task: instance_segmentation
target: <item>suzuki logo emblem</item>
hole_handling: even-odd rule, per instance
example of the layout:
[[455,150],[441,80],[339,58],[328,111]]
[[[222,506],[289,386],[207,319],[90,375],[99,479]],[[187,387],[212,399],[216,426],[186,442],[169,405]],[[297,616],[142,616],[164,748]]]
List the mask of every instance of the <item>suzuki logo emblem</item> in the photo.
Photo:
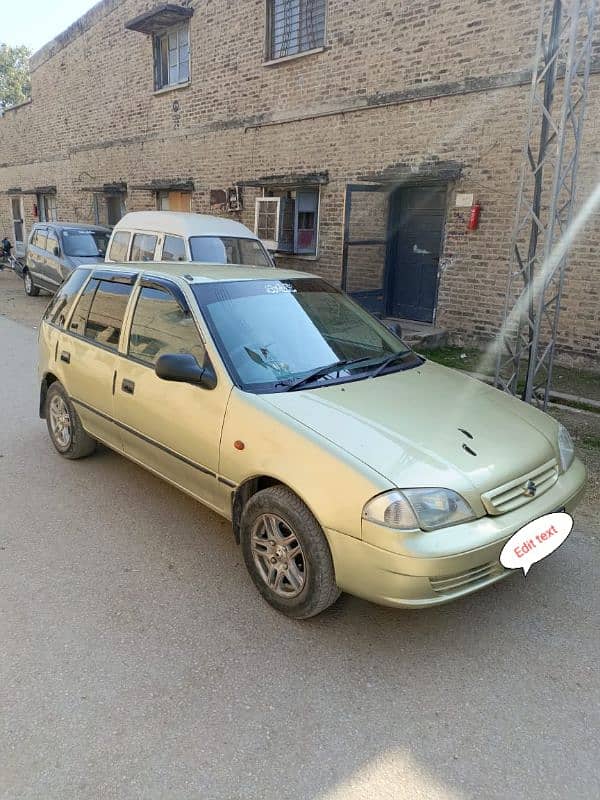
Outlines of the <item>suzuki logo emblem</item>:
[[533,480],[529,480],[527,483],[523,493],[527,497],[532,498],[536,496],[537,490],[537,485]]

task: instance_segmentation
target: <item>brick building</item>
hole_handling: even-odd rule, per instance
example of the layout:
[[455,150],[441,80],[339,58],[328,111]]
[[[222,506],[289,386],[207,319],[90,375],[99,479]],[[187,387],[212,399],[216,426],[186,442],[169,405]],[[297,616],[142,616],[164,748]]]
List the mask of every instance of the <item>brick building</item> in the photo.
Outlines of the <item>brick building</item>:
[[[157,5],[155,0],[104,0],[32,57],[32,100],[6,112],[0,120],[0,234],[24,241],[34,220],[52,218],[114,223],[126,210],[165,208],[231,215],[253,228],[279,252],[280,263],[316,272],[343,286],[372,311],[390,316],[437,322],[465,342],[490,339],[497,331],[502,313],[539,5],[531,0],[409,0],[207,0]],[[600,235],[597,220],[579,239],[572,256],[564,296],[559,355],[563,361],[594,364],[600,342]],[[579,197],[585,197],[599,179],[600,75],[594,62],[583,151]],[[467,234],[466,225],[472,201],[482,204],[480,228]]]

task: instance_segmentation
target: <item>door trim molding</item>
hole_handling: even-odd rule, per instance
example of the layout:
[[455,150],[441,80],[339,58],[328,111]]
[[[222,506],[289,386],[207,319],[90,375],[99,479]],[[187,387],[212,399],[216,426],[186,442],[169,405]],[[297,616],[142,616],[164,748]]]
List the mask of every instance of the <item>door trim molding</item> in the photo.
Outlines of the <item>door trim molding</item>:
[[75,404],[100,417],[106,421],[111,422],[117,427],[139,438],[146,443],[151,445],[202,473],[216,479],[220,482],[232,488],[237,488],[237,484],[219,475],[212,470],[182,455],[151,438],[146,436],[133,428],[98,410],[86,403],[71,396],[71,401]]

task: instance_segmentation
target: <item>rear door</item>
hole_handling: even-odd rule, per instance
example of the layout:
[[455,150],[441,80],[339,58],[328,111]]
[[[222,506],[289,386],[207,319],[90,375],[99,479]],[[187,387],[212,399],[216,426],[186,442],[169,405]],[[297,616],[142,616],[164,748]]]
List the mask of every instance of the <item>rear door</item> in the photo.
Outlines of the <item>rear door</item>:
[[231,489],[218,479],[219,446],[224,415],[231,387],[221,380],[213,391],[185,383],[166,382],[155,374],[155,363],[162,354],[191,353],[202,366],[208,358],[204,343],[180,287],[166,279],[148,277],[142,281],[136,292],[126,355],[119,356],[115,393],[115,413],[121,427],[125,453],[213,507],[223,511],[227,508]]
[[117,356],[127,305],[137,276],[133,274],[115,274],[108,272],[96,271],[88,282],[78,300],[69,322],[67,330],[60,335],[57,350],[57,357],[60,361],[66,388],[77,409],[86,430],[93,436],[118,449],[123,449],[118,427],[114,421],[114,389],[116,377]]

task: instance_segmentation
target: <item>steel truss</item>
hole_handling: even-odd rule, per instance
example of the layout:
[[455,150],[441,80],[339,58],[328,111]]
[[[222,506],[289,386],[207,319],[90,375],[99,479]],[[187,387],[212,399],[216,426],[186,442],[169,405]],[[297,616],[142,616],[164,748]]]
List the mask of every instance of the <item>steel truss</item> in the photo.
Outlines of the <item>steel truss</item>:
[[588,88],[596,7],[596,0],[541,0],[539,29],[529,105],[526,139],[512,243],[510,268],[503,323],[496,367],[496,386],[514,395],[520,394],[523,400],[547,407],[551,385],[560,309],[569,245],[568,230],[573,217],[578,164]]

